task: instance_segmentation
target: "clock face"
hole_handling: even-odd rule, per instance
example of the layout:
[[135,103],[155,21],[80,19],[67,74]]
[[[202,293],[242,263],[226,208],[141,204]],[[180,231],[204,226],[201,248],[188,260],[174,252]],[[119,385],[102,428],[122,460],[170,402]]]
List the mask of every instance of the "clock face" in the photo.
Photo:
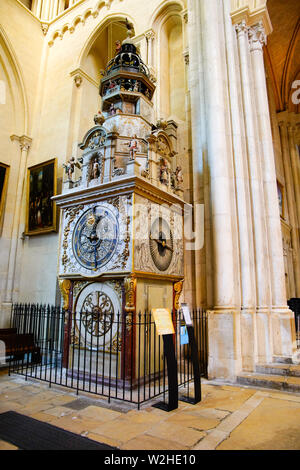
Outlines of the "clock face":
[[73,234],[73,252],[78,262],[85,268],[96,271],[107,263],[111,259],[115,252],[118,242],[119,231],[118,222],[115,215],[107,208],[100,205],[89,209],[81,216],[75,226]]
[[169,225],[166,220],[159,216],[153,223],[150,232],[149,240],[150,244],[150,250],[153,261],[156,267],[161,271],[166,271],[169,267],[171,263],[173,256],[173,235]]
[[81,339],[89,349],[99,350],[104,347],[110,346],[118,331],[118,325],[117,316],[121,311],[121,304],[120,299],[117,293],[110,285],[103,283],[92,283],[84,287],[76,299],[74,312],[75,324],[75,334],[79,340]]

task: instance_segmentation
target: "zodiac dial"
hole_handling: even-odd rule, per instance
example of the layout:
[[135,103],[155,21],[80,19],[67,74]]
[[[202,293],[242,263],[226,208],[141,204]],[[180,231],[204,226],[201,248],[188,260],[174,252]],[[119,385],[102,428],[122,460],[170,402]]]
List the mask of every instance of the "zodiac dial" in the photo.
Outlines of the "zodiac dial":
[[150,246],[150,250],[153,261],[156,267],[161,271],[166,271],[169,267],[171,263],[173,256],[173,235],[169,225],[166,220],[159,216],[153,223],[151,227],[149,238]]
[[107,264],[114,254],[118,243],[119,231],[118,222],[116,217],[111,210],[106,207],[98,205],[86,211],[79,219],[75,227],[73,235],[73,251],[76,259],[84,268],[95,271]]

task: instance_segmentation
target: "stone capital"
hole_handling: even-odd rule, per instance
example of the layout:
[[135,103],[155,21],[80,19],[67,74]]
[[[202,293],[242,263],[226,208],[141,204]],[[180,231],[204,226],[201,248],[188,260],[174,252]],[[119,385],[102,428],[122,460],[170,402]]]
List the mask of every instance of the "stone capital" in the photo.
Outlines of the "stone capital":
[[236,24],[235,25],[235,29],[238,35],[240,35],[244,34],[244,35],[248,34],[249,28],[245,20],[243,20],[240,23]]
[[154,31],[152,30],[150,30],[145,33],[145,38],[149,41],[153,39],[155,39],[156,35]]
[[23,136],[11,135],[11,141],[15,141],[18,142],[20,147],[21,151],[25,151],[28,152],[30,148],[32,141],[33,140],[29,137],[24,135]]
[[252,26],[249,28],[248,35],[250,47],[250,51],[252,52],[257,50],[262,51],[264,45],[266,45],[267,41],[267,37],[265,31],[262,21],[261,21],[256,25]]

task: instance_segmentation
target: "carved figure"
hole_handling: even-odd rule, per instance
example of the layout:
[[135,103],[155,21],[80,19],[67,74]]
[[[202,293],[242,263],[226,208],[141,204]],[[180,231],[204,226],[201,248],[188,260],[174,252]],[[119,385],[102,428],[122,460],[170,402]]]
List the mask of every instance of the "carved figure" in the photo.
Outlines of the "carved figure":
[[95,179],[99,177],[100,175],[100,169],[98,160],[95,160],[93,164],[92,172],[92,176],[94,180]]
[[110,114],[112,115],[116,115],[117,111],[113,103],[112,103],[110,107]]
[[138,136],[134,135],[134,138],[130,140],[129,145],[128,143],[130,158],[130,160],[134,160],[138,149],[138,144],[137,137]]
[[121,51],[121,41],[119,40],[118,39],[115,43],[115,55],[119,54]]
[[100,131],[97,131],[90,139],[88,146],[89,148],[93,149],[96,147],[98,147],[104,143],[105,139],[104,135],[102,135]]
[[136,81],[133,89],[134,92],[139,92],[139,83],[140,82]]
[[183,175],[181,166],[177,166],[177,167],[175,171],[176,186],[180,188],[182,186],[183,182]]
[[108,87],[108,91],[110,92],[115,88],[116,88],[117,85],[115,81],[110,80],[109,83]]
[[103,114],[102,115],[101,111],[97,111],[99,112],[94,116],[94,121],[95,125],[101,125],[105,122],[105,118]]
[[160,182],[167,185],[169,182],[169,172],[168,163],[166,159],[162,159],[160,167]]
[[72,157],[68,160],[67,164],[63,164],[63,168],[65,169],[65,173],[67,174],[69,182],[70,181],[72,181],[72,177],[76,167],[80,169],[81,167],[79,163],[75,161],[75,159],[76,158]]

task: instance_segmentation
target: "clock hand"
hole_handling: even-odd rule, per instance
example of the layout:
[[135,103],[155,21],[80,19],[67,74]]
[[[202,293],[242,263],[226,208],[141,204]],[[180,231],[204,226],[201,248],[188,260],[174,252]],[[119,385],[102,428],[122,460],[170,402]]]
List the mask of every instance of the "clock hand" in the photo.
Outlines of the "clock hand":
[[163,247],[168,249],[172,252],[174,251],[165,241],[158,239],[153,238],[150,234],[150,239],[157,242],[157,243],[162,245]]

